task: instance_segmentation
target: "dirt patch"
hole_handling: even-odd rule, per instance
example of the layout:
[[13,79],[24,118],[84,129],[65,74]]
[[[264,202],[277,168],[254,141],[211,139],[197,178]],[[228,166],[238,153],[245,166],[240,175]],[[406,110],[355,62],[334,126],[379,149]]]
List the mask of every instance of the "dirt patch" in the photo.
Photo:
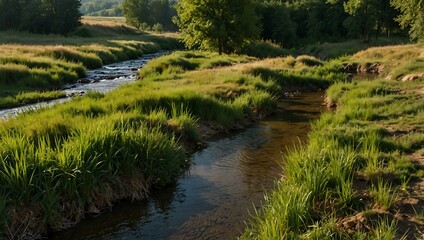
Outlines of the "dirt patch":
[[424,78],[424,73],[415,73],[413,74],[409,74],[401,77],[401,81],[404,82],[414,81],[419,79]]
[[[424,178],[419,178],[419,179],[411,181],[408,186],[408,189],[402,193],[398,201],[395,218],[398,220],[398,231],[408,239],[424,239]],[[408,156],[409,159],[416,164],[417,167],[424,168],[424,156],[416,152]]]
[[393,215],[386,211],[378,209],[374,209],[372,210],[360,212],[353,216],[349,216],[342,219],[338,221],[337,226],[347,231],[348,233],[353,235],[354,233],[359,231],[363,232],[367,232],[372,230],[381,219],[386,219],[390,222],[394,219]]
[[382,74],[384,71],[384,65],[383,65],[379,63],[367,63],[363,64],[355,63],[349,63],[344,65],[344,72],[347,73],[365,73]]

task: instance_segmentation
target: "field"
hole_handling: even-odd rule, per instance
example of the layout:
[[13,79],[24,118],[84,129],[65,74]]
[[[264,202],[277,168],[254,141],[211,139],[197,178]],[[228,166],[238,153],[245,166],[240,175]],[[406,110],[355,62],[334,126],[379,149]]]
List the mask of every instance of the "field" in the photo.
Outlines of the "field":
[[161,50],[182,48],[175,35],[158,35],[146,34],[126,25],[121,21],[99,18],[88,18],[83,20],[83,25],[74,32],[68,36],[54,35],[42,35],[17,32],[0,32],[0,108],[7,108],[66,96],[58,90],[66,83],[73,83],[86,75],[87,69],[97,68],[110,63],[137,58],[146,53],[151,53]]
[[7,236],[31,237],[44,235],[49,231],[69,227],[83,218],[85,212],[97,213],[119,199],[142,199],[151,186],[169,184],[189,165],[186,154],[196,149],[203,139],[206,128],[208,132],[228,131],[235,128],[245,127],[273,110],[279,94],[294,88],[313,89],[326,87],[342,76],[338,68],[330,67],[326,63],[312,57],[301,56],[296,59],[291,57],[261,60],[251,57],[235,55],[221,55],[204,52],[177,52],[154,60],[139,72],[140,81],[120,88],[106,95],[93,92],[55,107],[36,110],[22,114],[13,120],[0,122],[0,160],[1,184],[0,211],[5,218],[1,221]]
[[[308,51],[322,58],[299,54],[288,56],[292,51],[283,50],[274,44],[261,42],[245,50],[258,58],[244,55],[220,55],[208,52],[190,51],[176,52],[152,61],[138,73],[138,82],[121,87],[107,94],[92,92],[60,105],[28,111],[10,120],[1,120],[0,125],[0,230],[3,237],[32,238],[47,236],[49,232],[70,227],[82,219],[86,213],[99,213],[121,199],[143,199],[151,187],[169,184],[189,166],[187,155],[199,148],[208,134],[246,127],[274,110],[278,98],[283,93],[298,90],[327,89],[327,105],[336,108],[314,123],[307,142],[293,149],[285,156],[284,175],[275,190],[267,194],[265,203],[249,224],[241,239],[372,239],[414,238],[424,231],[422,193],[424,132],[423,46],[416,44],[370,48],[351,42],[345,44],[312,46]],[[60,89],[65,83],[72,83],[85,76],[87,69],[96,68],[108,63],[139,57],[143,54],[165,49],[176,49],[181,47],[174,34],[154,35],[142,33],[123,24],[120,19],[106,21],[101,18],[86,18],[84,25],[68,36],[42,35],[0,31],[0,109],[64,96]],[[353,81],[348,73],[380,74],[376,80]]]

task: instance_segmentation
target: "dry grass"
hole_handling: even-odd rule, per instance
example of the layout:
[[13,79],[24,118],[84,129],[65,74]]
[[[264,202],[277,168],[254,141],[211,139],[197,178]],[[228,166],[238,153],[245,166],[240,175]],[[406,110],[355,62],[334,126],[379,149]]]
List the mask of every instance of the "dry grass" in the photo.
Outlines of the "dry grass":
[[358,63],[363,66],[374,64],[382,65],[381,69],[383,74],[388,78],[393,79],[403,80],[405,76],[413,74],[424,74],[424,46],[419,44],[410,44],[408,45],[401,45],[381,47],[376,47],[361,51],[352,56],[349,61]]

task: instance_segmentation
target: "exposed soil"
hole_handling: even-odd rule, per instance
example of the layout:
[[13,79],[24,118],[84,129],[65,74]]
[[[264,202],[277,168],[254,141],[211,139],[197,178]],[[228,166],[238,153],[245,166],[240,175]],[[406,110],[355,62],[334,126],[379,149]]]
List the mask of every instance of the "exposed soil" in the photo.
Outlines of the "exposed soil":
[[[358,231],[367,232],[372,230],[380,219],[387,219],[388,223],[391,223],[394,219],[397,223],[397,239],[424,239],[424,179],[420,178],[409,183],[408,188],[404,191],[398,191],[397,194],[399,195],[395,207],[389,211],[374,206],[370,209],[362,211],[354,215],[343,218],[338,221],[337,226],[342,229],[346,230],[349,234],[353,234]],[[424,169],[424,156],[418,153],[409,154],[409,159],[415,163],[420,168]],[[366,181],[361,181],[358,178],[354,185],[365,197],[368,186],[369,187]]]

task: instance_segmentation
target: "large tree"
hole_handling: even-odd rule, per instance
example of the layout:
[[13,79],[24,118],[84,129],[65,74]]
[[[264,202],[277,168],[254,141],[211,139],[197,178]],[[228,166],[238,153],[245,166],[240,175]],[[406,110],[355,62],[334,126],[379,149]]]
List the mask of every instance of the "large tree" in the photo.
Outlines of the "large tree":
[[246,44],[258,38],[260,31],[258,24],[258,18],[255,11],[255,4],[254,0],[178,0],[177,7],[178,17],[174,20],[179,27],[184,43],[190,48],[198,48],[206,50],[218,51],[220,53],[229,53],[238,50]]
[[50,21],[45,21],[50,23],[49,26],[48,32],[53,33],[57,33],[64,34],[69,32],[73,30],[80,25],[81,14],[79,10],[81,5],[80,0],[42,0],[43,4],[42,5],[42,9],[44,9],[45,16]]
[[412,39],[415,39],[420,41],[424,41],[424,0],[392,0],[392,5],[401,11],[401,15],[397,19],[400,23],[402,27],[410,27],[410,35]]

